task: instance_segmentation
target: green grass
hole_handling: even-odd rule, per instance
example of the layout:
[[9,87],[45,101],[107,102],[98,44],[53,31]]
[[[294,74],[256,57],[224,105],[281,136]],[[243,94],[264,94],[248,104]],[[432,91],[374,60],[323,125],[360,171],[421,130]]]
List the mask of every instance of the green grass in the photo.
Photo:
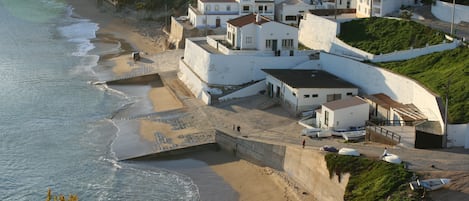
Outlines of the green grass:
[[465,47],[460,47],[455,49],[431,54],[404,61],[381,63],[376,64],[382,67],[389,69],[394,72],[404,75],[416,80],[434,92],[442,97],[444,101],[448,80],[450,80],[449,101],[449,112],[448,119],[450,123],[469,123],[469,48]]
[[330,153],[325,156],[328,169],[331,177],[337,173],[350,173],[350,177],[346,189],[344,200],[349,201],[369,201],[388,200],[402,201],[409,200],[416,200],[417,194],[410,191],[408,187],[408,183],[413,174],[406,170],[403,166],[389,163],[382,161],[378,161],[362,157],[344,156]]
[[444,39],[444,33],[437,31],[425,26],[412,21],[381,18],[374,17],[372,18],[365,18],[342,23],[340,28],[341,32],[338,37],[346,43],[352,46],[373,54],[390,53],[395,51],[406,50],[410,49],[411,47],[416,48],[424,47],[427,45],[433,45],[442,43]]

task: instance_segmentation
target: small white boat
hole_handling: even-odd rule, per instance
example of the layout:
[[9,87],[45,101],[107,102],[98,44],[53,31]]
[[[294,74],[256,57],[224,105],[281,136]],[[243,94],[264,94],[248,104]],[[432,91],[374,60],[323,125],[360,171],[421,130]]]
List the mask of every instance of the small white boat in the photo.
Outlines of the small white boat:
[[449,184],[451,180],[446,178],[439,178],[437,179],[418,180],[409,183],[411,190],[415,190],[414,191],[422,188],[426,190],[431,191],[439,189]]
[[340,155],[358,156],[360,156],[360,154],[357,150],[349,148],[341,148],[338,153]]
[[342,134],[345,132],[347,132],[347,129],[334,129],[332,132],[332,134],[333,136],[342,137]]
[[366,135],[366,131],[364,130],[360,130],[356,131],[352,131],[344,132],[342,133],[342,137],[347,141],[354,141],[359,140],[365,138]]
[[386,155],[382,157],[382,160],[390,163],[396,164],[400,164],[402,161],[398,155],[387,153]]
[[331,131],[327,130],[322,131],[318,132],[317,131],[316,137],[321,138],[330,137],[332,136]]
[[320,128],[306,128],[302,130],[302,135],[305,136],[316,137],[317,135],[321,130]]

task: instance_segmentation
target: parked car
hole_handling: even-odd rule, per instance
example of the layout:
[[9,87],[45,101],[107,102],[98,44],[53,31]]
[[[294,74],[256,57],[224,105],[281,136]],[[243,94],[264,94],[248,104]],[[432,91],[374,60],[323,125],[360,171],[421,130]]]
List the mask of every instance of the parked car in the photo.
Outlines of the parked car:
[[318,133],[321,132],[321,129],[317,128],[307,128],[303,129],[301,133],[303,135],[301,136],[317,137]]

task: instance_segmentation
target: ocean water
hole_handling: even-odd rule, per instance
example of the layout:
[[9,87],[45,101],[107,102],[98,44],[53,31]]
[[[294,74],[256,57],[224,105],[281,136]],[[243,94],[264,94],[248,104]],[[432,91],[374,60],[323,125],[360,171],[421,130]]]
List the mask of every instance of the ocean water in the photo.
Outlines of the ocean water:
[[199,189],[192,179],[183,173],[156,167],[150,164],[118,162],[110,147],[119,129],[108,118],[115,111],[129,103],[129,98],[89,84],[89,80],[96,80],[96,73],[92,70],[100,57],[89,53],[95,46],[89,41],[94,37],[99,25],[84,19],[71,18],[71,8],[62,0],[0,0],[0,162],[0,201],[44,200],[49,187],[56,193],[77,194],[81,200],[200,200]]

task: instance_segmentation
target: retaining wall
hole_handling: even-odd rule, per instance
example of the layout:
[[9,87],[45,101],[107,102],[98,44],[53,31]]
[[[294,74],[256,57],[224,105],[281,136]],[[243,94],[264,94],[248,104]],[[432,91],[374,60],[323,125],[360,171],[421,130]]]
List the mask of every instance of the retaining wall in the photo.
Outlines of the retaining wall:
[[324,201],[332,201],[343,200],[345,191],[349,178],[349,174],[344,174],[339,177],[335,175],[331,178],[328,171],[326,162],[324,158],[325,154],[319,151],[292,146],[279,145],[256,141],[248,138],[233,136],[226,134],[221,131],[217,131],[215,139],[218,144],[221,148],[232,152],[241,158],[261,166],[267,166],[279,170],[284,171],[294,180],[302,185],[319,200]]

